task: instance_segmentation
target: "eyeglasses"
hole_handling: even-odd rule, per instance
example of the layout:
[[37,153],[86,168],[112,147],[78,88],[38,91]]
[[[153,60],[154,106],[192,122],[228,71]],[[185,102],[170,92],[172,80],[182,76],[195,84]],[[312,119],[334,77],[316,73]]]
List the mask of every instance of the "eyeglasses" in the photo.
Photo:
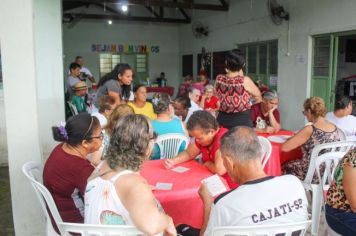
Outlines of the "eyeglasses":
[[88,138],[91,139],[98,139],[103,140],[104,136],[103,130],[102,132],[101,130],[100,136],[93,136]]
[[155,141],[157,139],[158,135],[156,132],[153,132],[152,137],[151,135],[150,140],[154,140]]

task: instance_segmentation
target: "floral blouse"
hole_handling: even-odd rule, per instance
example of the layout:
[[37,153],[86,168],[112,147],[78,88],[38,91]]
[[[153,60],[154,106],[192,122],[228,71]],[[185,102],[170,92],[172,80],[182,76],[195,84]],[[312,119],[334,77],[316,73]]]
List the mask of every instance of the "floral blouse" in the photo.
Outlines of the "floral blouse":
[[327,198],[327,204],[332,207],[341,210],[347,211],[347,212],[351,211],[351,208],[344,191],[342,183],[343,183],[343,176],[344,172],[343,168],[346,164],[347,165],[351,166],[352,168],[356,168],[356,148],[354,148],[348,152],[343,158],[340,162],[335,171],[334,177],[334,181],[328,191]]

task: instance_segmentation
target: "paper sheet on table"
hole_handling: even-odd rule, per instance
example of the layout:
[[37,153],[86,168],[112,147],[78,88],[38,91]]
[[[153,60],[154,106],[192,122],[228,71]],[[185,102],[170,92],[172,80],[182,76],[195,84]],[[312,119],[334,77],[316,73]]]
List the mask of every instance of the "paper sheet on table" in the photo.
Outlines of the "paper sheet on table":
[[155,186],[155,190],[171,190],[173,185],[172,183],[163,183],[157,182]]
[[287,135],[272,135],[274,136],[269,136],[268,139],[269,140],[273,142],[279,143],[283,143],[287,141],[291,136]]
[[179,166],[172,169],[172,170],[179,173],[183,173],[191,169],[181,166]]
[[201,182],[205,184],[206,184],[207,187],[210,193],[213,197],[226,191],[228,190],[221,180],[218,175],[214,174],[216,175],[214,175],[202,180]]

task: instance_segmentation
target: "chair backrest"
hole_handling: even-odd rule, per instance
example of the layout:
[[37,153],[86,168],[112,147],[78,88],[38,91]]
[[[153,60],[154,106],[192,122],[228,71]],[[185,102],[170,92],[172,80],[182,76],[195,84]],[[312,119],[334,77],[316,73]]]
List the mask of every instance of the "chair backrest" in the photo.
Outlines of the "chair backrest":
[[[356,142],[354,141],[338,141],[340,142],[335,142],[327,143],[316,145],[312,151],[310,159],[309,166],[305,179],[303,182],[307,184],[311,184],[313,179],[314,174],[316,170],[316,161],[317,157],[321,156],[325,157],[332,156],[336,158],[342,158],[348,151],[354,147],[356,147]],[[319,172],[321,171],[316,171]]]
[[266,167],[265,166],[269,159],[271,155],[272,150],[272,146],[270,142],[267,138],[260,136],[258,136],[259,142],[261,146],[262,150],[261,162],[262,166],[262,167]]
[[78,114],[78,110],[77,110],[76,106],[69,101],[67,101],[68,105],[73,116]]
[[38,163],[34,162],[28,162],[23,165],[22,170],[24,174],[28,179],[34,189],[41,206],[43,212],[46,218],[47,228],[47,235],[58,235],[52,225],[51,219],[48,213],[47,209],[47,205],[54,220],[58,227],[58,223],[63,222],[60,216],[52,196],[46,187],[42,183],[42,176],[43,170],[42,166]]
[[213,236],[223,236],[227,235],[246,236],[273,236],[281,234],[285,236],[291,236],[293,232],[299,231],[302,232],[298,235],[304,236],[311,223],[310,219],[309,221],[305,221],[301,222],[284,224],[274,225],[249,226],[235,226],[217,227],[213,229]]
[[184,143],[184,150],[188,146],[189,140],[185,135],[174,133],[169,134],[159,135],[157,138],[156,143],[159,147],[160,151],[160,155],[161,159],[164,158],[172,158],[178,155],[179,150],[182,144]]
[[109,236],[115,235],[120,236],[135,235],[143,235],[143,233],[133,226],[123,225],[98,225],[88,224],[68,223],[62,222],[58,224],[62,236],[72,236],[71,232],[72,233],[76,233],[81,235],[82,236],[94,236],[92,235],[99,236]]

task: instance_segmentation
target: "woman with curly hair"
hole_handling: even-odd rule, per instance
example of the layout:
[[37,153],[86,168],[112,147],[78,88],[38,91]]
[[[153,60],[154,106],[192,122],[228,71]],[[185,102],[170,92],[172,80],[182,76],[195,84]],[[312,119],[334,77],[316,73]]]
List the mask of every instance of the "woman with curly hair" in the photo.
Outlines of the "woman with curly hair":
[[176,231],[172,219],[160,210],[152,192],[151,188],[143,177],[139,173],[143,161],[149,157],[153,147],[155,136],[151,125],[149,121],[144,115],[132,115],[125,116],[119,120],[112,133],[108,150],[104,158],[105,162],[101,166],[95,177],[88,182],[86,189],[85,214],[85,223],[94,224],[110,224],[133,225],[145,234],[149,235],[153,235],[164,232],[167,235],[176,235]]
[[[319,97],[313,97],[306,99],[303,106],[304,106],[303,114],[311,124],[306,126],[302,129],[286,142],[282,146],[281,150],[285,152],[290,151],[300,146],[302,147],[303,158],[296,160],[290,161],[284,164],[282,168],[284,174],[292,174],[298,177],[299,179],[304,180],[308,169],[312,150],[316,145],[320,144],[333,142],[340,141],[341,131],[333,124],[329,122],[324,118],[326,113],[326,109],[325,104],[323,99]],[[316,174],[313,179],[314,183],[317,179]]]

